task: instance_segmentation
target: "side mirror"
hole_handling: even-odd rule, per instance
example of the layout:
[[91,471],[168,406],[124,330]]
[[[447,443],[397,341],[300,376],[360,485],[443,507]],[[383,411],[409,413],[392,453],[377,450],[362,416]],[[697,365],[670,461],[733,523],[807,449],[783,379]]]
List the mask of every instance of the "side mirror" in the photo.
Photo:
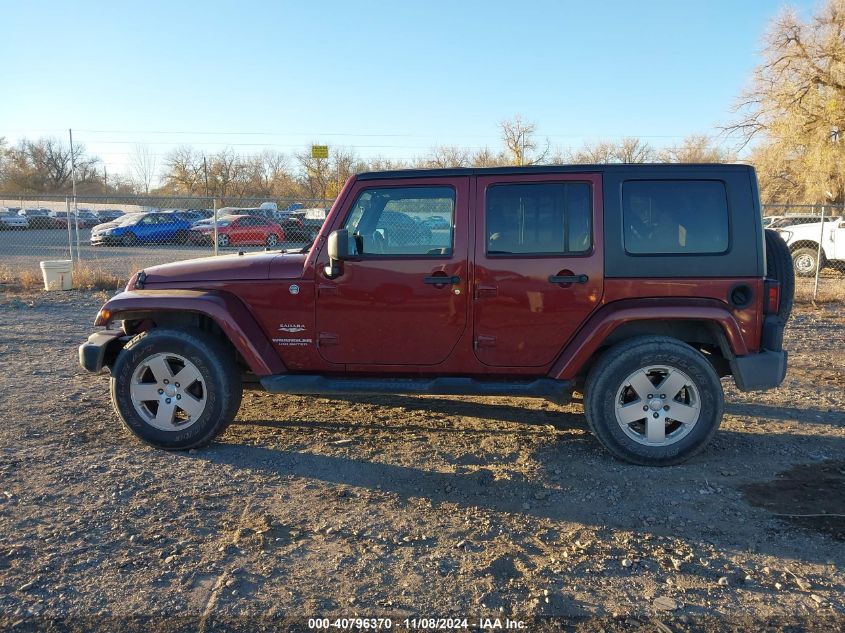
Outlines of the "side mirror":
[[349,252],[348,229],[339,229],[334,231],[328,236],[327,249],[330,261],[324,270],[325,276],[331,279],[338,277],[342,274],[342,261],[348,258]]

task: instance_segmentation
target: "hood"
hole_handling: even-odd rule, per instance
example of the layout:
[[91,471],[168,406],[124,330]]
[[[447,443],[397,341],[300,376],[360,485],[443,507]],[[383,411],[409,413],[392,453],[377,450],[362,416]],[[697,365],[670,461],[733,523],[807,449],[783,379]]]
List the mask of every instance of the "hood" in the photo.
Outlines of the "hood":
[[108,221],[110,222],[101,223],[95,226],[93,230],[95,232],[99,232],[103,230],[111,229],[116,227],[121,223],[118,221]]
[[240,255],[236,254],[213,257],[207,257],[144,268],[146,284],[155,283],[252,280],[265,280],[270,278],[293,279],[302,277],[305,255],[260,252],[251,254]]

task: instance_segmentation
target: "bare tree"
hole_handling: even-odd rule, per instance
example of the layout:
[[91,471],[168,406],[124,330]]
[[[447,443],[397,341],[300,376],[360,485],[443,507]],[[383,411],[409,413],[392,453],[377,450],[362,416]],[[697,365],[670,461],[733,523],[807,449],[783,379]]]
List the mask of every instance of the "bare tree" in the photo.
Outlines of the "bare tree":
[[165,170],[164,183],[162,189],[167,193],[175,193],[191,195],[204,191],[205,174],[201,155],[189,146],[180,146],[169,153],[165,159]]
[[680,143],[664,149],[659,152],[658,156],[661,162],[680,163],[707,163],[730,162],[735,161],[735,156],[730,152],[716,145],[711,138],[705,135],[690,135]]
[[647,143],[636,137],[625,137],[621,141],[615,148],[615,158],[622,163],[646,163],[656,160],[656,154],[653,148]]
[[[6,151],[6,158],[3,170],[3,188],[24,192],[32,191],[37,192],[62,193],[70,191],[72,174],[70,148],[56,138],[43,138],[36,141],[22,139],[17,146]],[[77,144],[75,148],[76,176],[81,191],[90,191],[101,192],[103,185],[97,165],[100,159],[86,156],[85,146]]]
[[601,141],[593,144],[586,144],[572,154],[569,161],[578,164],[600,164],[616,162],[616,148],[612,143],[605,141]]
[[571,162],[578,164],[632,163],[643,163],[652,161],[656,159],[656,154],[653,148],[647,143],[636,137],[626,137],[617,143],[606,141],[602,141],[591,144],[586,144],[570,155]]
[[148,194],[152,185],[156,178],[157,168],[157,158],[151,151],[148,145],[144,144],[136,144],[130,157],[130,168],[137,188],[144,193]]
[[473,154],[470,160],[470,164],[475,167],[494,167],[507,165],[508,161],[503,152],[495,153],[487,147],[486,147]]
[[519,165],[529,165],[544,162],[549,151],[549,143],[547,139],[543,150],[538,152],[539,145],[535,137],[536,129],[536,123],[523,119],[521,115],[517,114],[513,118],[499,122],[502,141],[512,159],[512,164]]
[[435,168],[464,167],[469,166],[471,162],[470,151],[457,146],[438,146],[429,151],[429,155],[420,161],[420,167]]

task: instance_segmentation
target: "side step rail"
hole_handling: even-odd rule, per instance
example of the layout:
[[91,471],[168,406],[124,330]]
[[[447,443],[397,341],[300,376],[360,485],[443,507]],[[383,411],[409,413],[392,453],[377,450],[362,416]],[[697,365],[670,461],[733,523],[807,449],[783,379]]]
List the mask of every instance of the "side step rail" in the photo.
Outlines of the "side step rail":
[[303,395],[360,395],[364,394],[379,395],[453,395],[531,397],[544,398],[560,404],[567,404],[570,400],[574,382],[544,378],[527,381],[482,381],[465,377],[441,377],[429,379],[359,378],[341,378],[316,375],[284,375],[265,376],[259,381],[267,392]]

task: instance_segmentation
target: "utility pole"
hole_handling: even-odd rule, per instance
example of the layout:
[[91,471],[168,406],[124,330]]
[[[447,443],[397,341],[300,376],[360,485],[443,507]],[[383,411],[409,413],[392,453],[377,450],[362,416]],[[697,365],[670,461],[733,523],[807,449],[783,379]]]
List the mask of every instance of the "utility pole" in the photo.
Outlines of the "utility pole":
[[106,191],[108,187],[107,174],[107,168],[105,164],[103,166],[103,178],[104,188]]
[[[80,250],[80,244],[78,220],[78,212],[77,189],[76,182],[75,159],[75,153],[73,143],[72,129],[69,128],[69,134],[71,158],[72,178],[72,190],[74,205],[74,220],[76,237],[77,257],[77,262],[79,262]],[[68,217],[68,222],[70,225],[70,217]]]
[[207,163],[205,155],[203,157],[204,174],[205,184],[205,197],[208,198],[209,194],[208,182]]

